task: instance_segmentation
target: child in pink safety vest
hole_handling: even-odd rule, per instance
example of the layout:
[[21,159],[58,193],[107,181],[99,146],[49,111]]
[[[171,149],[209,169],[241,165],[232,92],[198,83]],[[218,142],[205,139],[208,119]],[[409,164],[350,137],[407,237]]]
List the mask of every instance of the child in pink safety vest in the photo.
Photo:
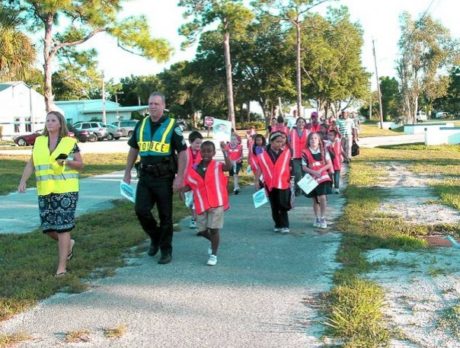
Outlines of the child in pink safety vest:
[[267,150],[257,156],[259,168],[257,175],[258,179],[263,174],[264,185],[268,195],[272,212],[272,217],[275,225],[274,232],[286,234],[290,232],[289,227],[288,211],[291,209],[291,193],[290,182],[291,170],[290,165],[291,153],[290,149],[286,146],[286,135],[281,132],[275,132],[270,135],[270,143],[267,147]]
[[329,140],[327,148],[330,154],[332,163],[333,183],[334,187],[333,192],[338,194],[340,191],[340,176],[343,158],[344,158],[344,154],[343,149],[341,144],[341,140],[338,133],[336,129],[330,129],[328,132],[328,140]]
[[307,126],[307,128],[311,134],[312,133],[320,132],[320,128],[321,124],[320,125],[318,113],[314,111],[313,113],[312,111],[310,118],[310,122]]
[[224,218],[224,211],[229,208],[229,203],[227,189],[227,178],[223,172],[231,169],[232,164],[225,150],[225,143],[221,142],[221,148],[224,154],[225,163],[215,161],[213,158],[216,153],[215,144],[210,141],[204,141],[201,146],[201,154],[202,160],[191,168],[186,174],[184,182],[185,186],[184,191],[192,190],[196,214],[197,227],[199,231],[198,235],[202,236],[210,241],[211,246],[208,250],[208,258],[207,265],[212,266],[217,265],[217,254],[220,239],[219,230],[223,228]]
[[231,140],[225,148],[226,153],[227,153],[229,158],[232,163],[232,167],[229,174],[233,179],[233,191],[235,195],[239,194],[240,189],[239,184],[239,173],[242,167],[243,155],[243,147],[237,137],[235,133],[231,135]]
[[286,135],[289,134],[289,129],[284,123],[284,119],[282,116],[278,116],[277,119],[277,123],[273,126],[271,128],[271,133],[278,132],[282,132],[286,134]]
[[248,162],[252,172],[254,173],[255,183],[255,188],[262,186],[262,182],[259,182],[256,174],[259,168],[257,156],[265,151],[266,143],[265,137],[261,134],[257,134],[249,140],[248,145]]
[[[296,126],[291,130],[289,138],[289,145],[291,150],[292,156],[292,166],[293,174],[295,178],[295,183],[301,180],[302,176],[302,170],[301,166],[302,156],[302,152],[306,147],[308,134],[308,130],[306,128],[306,120],[300,116],[296,121]],[[301,194],[301,191],[297,184],[295,186],[295,195],[297,196]]]
[[[188,140],[190,145],[187,149],[187,162],[186,171],[189,171],[195,165],[201,162],[202,158],[201,157],[200,149],[202,142],[203,137],[201,133],[197,131],[192,131],[189,135]],[[196,228],[196,216],[194,207],[193,203],[189,206],[191,213],[191,218],[189,228],[194,229]]]
[[313,225],[314,227],[327,228],[327,224],[325,216],[327,205],[326,195],[331,193],[331,180],[328,172],[332,165],[329,153],[325,150],[321,136],[317,133],[310,133],[308,137],[308,147],[303,151],[302,167],[303,171],[311,175],[318,183],[317,187],[306,196],[312,198],[313,207],[315,218]]

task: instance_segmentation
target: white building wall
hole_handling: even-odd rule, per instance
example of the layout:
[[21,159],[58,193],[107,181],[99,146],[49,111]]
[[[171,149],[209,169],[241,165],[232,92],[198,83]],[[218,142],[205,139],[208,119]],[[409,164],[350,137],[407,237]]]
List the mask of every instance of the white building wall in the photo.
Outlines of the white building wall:
[[453,127],[455,123],[451,122],[443,122],[445,123],[427,124],[426,124],[404,125],[404,134],[421,134],[425,132],[425,130],[430,131],[434,130],[438,130],[442,127]]
[[3,128],[3,137],[8,138],[20,134],[41,129],[43,129],[46,117],[46,110],[43,96],[27,86],[25,83],[20,82],[18,83],[13,83],[10,87],[6,88],[0,92],[0,124]]
[[460,144],[460,127],[443,127],[436,129],[428,129],[425,135],[425,145],[432,145],[455,144]]

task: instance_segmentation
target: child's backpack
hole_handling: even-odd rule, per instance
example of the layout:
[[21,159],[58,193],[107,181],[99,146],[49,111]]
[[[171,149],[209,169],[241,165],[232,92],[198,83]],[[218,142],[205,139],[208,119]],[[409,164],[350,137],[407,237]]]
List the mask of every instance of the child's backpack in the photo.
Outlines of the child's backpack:
[[360,150],[359,146],[355,140],[353,140],[353,142],[351,150],[351,154],[352,156],[356,156],[360,154]]

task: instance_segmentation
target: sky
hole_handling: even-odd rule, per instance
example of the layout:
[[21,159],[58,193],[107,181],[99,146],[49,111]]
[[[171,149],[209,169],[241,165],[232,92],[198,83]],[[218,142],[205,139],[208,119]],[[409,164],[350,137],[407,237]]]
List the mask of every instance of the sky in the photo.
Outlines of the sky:
[[[350,52],[350,54],[361,54],[362,61],[366,70],[374,74],[375,70],[372,52],[372,39],[375,42],[378,72],[379,76],[396,76],[395,68],[395,61],[398,55],[398,49],[397,45],[400,34],[399,16],[403,11],[407,11],[415,18],[426,12],[439,21],[451,31],[452,37],[460,38],[460,26],[459,22],[460,0],[338,0],[330,3],[334,6],[343,5],[348,6],[352,21],[360,23],[364,32],[363,36],[364,44],[361,52]],[[177,7],[176,0],[132,0],[126,2],[122,15],[123,16],[144,14],[148,19],[152,34],[156,37],[166,38],[174,48],[174,53],[168,63],[162,64],[126,52],[116,47],[116,41],[103,33],[97,35],[86,43],[84,47],[97,48],[99,55],[99,66],[107,78],[111,78],[117,81],[122,77],[133,75],[146,75],[159,73],[173,63],[183,60],[192,60],[195,54],[196,46],[184,51],[179,48],[183,39],[178,33],[178,29],[184,21],[182,14],[184,9]],[[375,87],[375,75],[373,75],[373,84]]]

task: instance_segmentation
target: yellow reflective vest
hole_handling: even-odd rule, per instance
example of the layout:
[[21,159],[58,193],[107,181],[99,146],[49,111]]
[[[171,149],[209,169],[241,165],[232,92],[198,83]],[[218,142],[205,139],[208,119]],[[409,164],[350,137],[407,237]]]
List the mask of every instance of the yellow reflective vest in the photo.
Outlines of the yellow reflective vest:
[[76,143],[76,139],[69,137],[65,137],[61,139],[58,145],[52,153],[50,153],[48,145],[48,136],[40,136],[36,138],[33,150],[33,160],[36,178],[38,195],[47,195],[51,193],[79,192],[79,188],[78,171],[69,168],[64,165],[62,166],[57,163],[56,158],[61,154],[69,155]]
[[139,154],[141,157],[150,156],[170,156],[172,152],[171,145],[172,134],[175,127],[175,119],[167,117],[155,131],[152,136],[150,117],[148,116],[143,119],[141,124],[138,128],[137,135],[139,150]]

